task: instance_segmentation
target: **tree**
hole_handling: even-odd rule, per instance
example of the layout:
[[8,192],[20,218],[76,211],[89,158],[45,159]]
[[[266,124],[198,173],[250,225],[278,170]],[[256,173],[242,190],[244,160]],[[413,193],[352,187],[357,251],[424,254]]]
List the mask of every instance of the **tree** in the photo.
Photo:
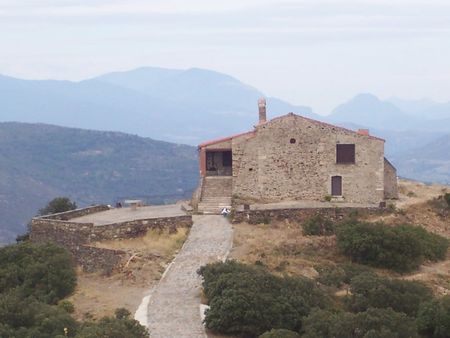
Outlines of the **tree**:
[[56,197],[47,204],[47,206],[39,210],[39,214],[40,216],[57,213],[64,212],[76,209],[77,207],[76,203],[71,201],[68,197]]

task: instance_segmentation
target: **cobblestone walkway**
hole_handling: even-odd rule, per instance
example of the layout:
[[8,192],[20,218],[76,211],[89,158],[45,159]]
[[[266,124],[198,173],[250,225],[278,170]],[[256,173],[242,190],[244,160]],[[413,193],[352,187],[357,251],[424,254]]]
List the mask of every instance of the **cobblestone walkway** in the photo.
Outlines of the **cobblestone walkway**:
[[232,245],[232,225],[221,215],[206,215],[204,216],[194,216],[194,222],[188,238],[175,259],[151,294],[148,309],[148,326],[151,338],[205,338],[206,336],[200,317],[200,309],[201,279],[197,274],[197,269],[207,263],[225,259]]

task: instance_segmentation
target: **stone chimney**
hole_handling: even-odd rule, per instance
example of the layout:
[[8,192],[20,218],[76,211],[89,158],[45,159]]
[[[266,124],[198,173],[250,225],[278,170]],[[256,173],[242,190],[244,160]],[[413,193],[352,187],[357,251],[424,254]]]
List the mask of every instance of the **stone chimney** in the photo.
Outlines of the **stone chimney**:
[[258,100],[259,116],[259,124],[265,123],[266,121],[266,102],[265,98],[261,98]]
[[369,129],[358,129],[357,133],[361,135],[369,136],[370,135],[369,133]]

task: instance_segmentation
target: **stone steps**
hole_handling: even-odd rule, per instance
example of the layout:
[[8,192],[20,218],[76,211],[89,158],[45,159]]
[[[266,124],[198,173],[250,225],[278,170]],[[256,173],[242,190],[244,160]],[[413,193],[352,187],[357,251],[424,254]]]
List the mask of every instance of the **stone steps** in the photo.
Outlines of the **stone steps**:
[[206,177],[203,184],[201,199],[198,205],[198,212],[205,214],[220,214],[223,208],[231,208],[232,181],[232,177],[219,177],[212,176],[214,177]]

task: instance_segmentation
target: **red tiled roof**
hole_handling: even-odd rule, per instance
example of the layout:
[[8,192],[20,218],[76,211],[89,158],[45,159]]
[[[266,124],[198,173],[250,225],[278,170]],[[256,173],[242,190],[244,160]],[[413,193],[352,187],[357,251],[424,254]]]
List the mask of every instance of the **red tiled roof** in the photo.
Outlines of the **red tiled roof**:
[[[288,114],[276,117],[262,124],[267,124],[280,119],[290,116],[294,116],[302,118],[313,123],[329,127],[336,128],[342,130],[362,136],[381,141],[385,142],[385,140],[371,135],[364,135],[353,130],[346,128],[334,125],[324,122],[316,120],[306,117],[292,113],[288,113]],[[201,148],[206,146],[211,145],[230,140],[231,139],[248,134],[250,135],[255,133],[255,131],[249,131],[242,133],[233,135],[223,138],[207,141],[202,143],[197,147]]]
[[249,132],[245,132],[237,134],[232,135],[227,137],[206,141],[198,145],[198,148],[201,148],[206,146],[215,144],[230,140],[237,137],[241,136],[254,134],[254,131],[247,131]]

